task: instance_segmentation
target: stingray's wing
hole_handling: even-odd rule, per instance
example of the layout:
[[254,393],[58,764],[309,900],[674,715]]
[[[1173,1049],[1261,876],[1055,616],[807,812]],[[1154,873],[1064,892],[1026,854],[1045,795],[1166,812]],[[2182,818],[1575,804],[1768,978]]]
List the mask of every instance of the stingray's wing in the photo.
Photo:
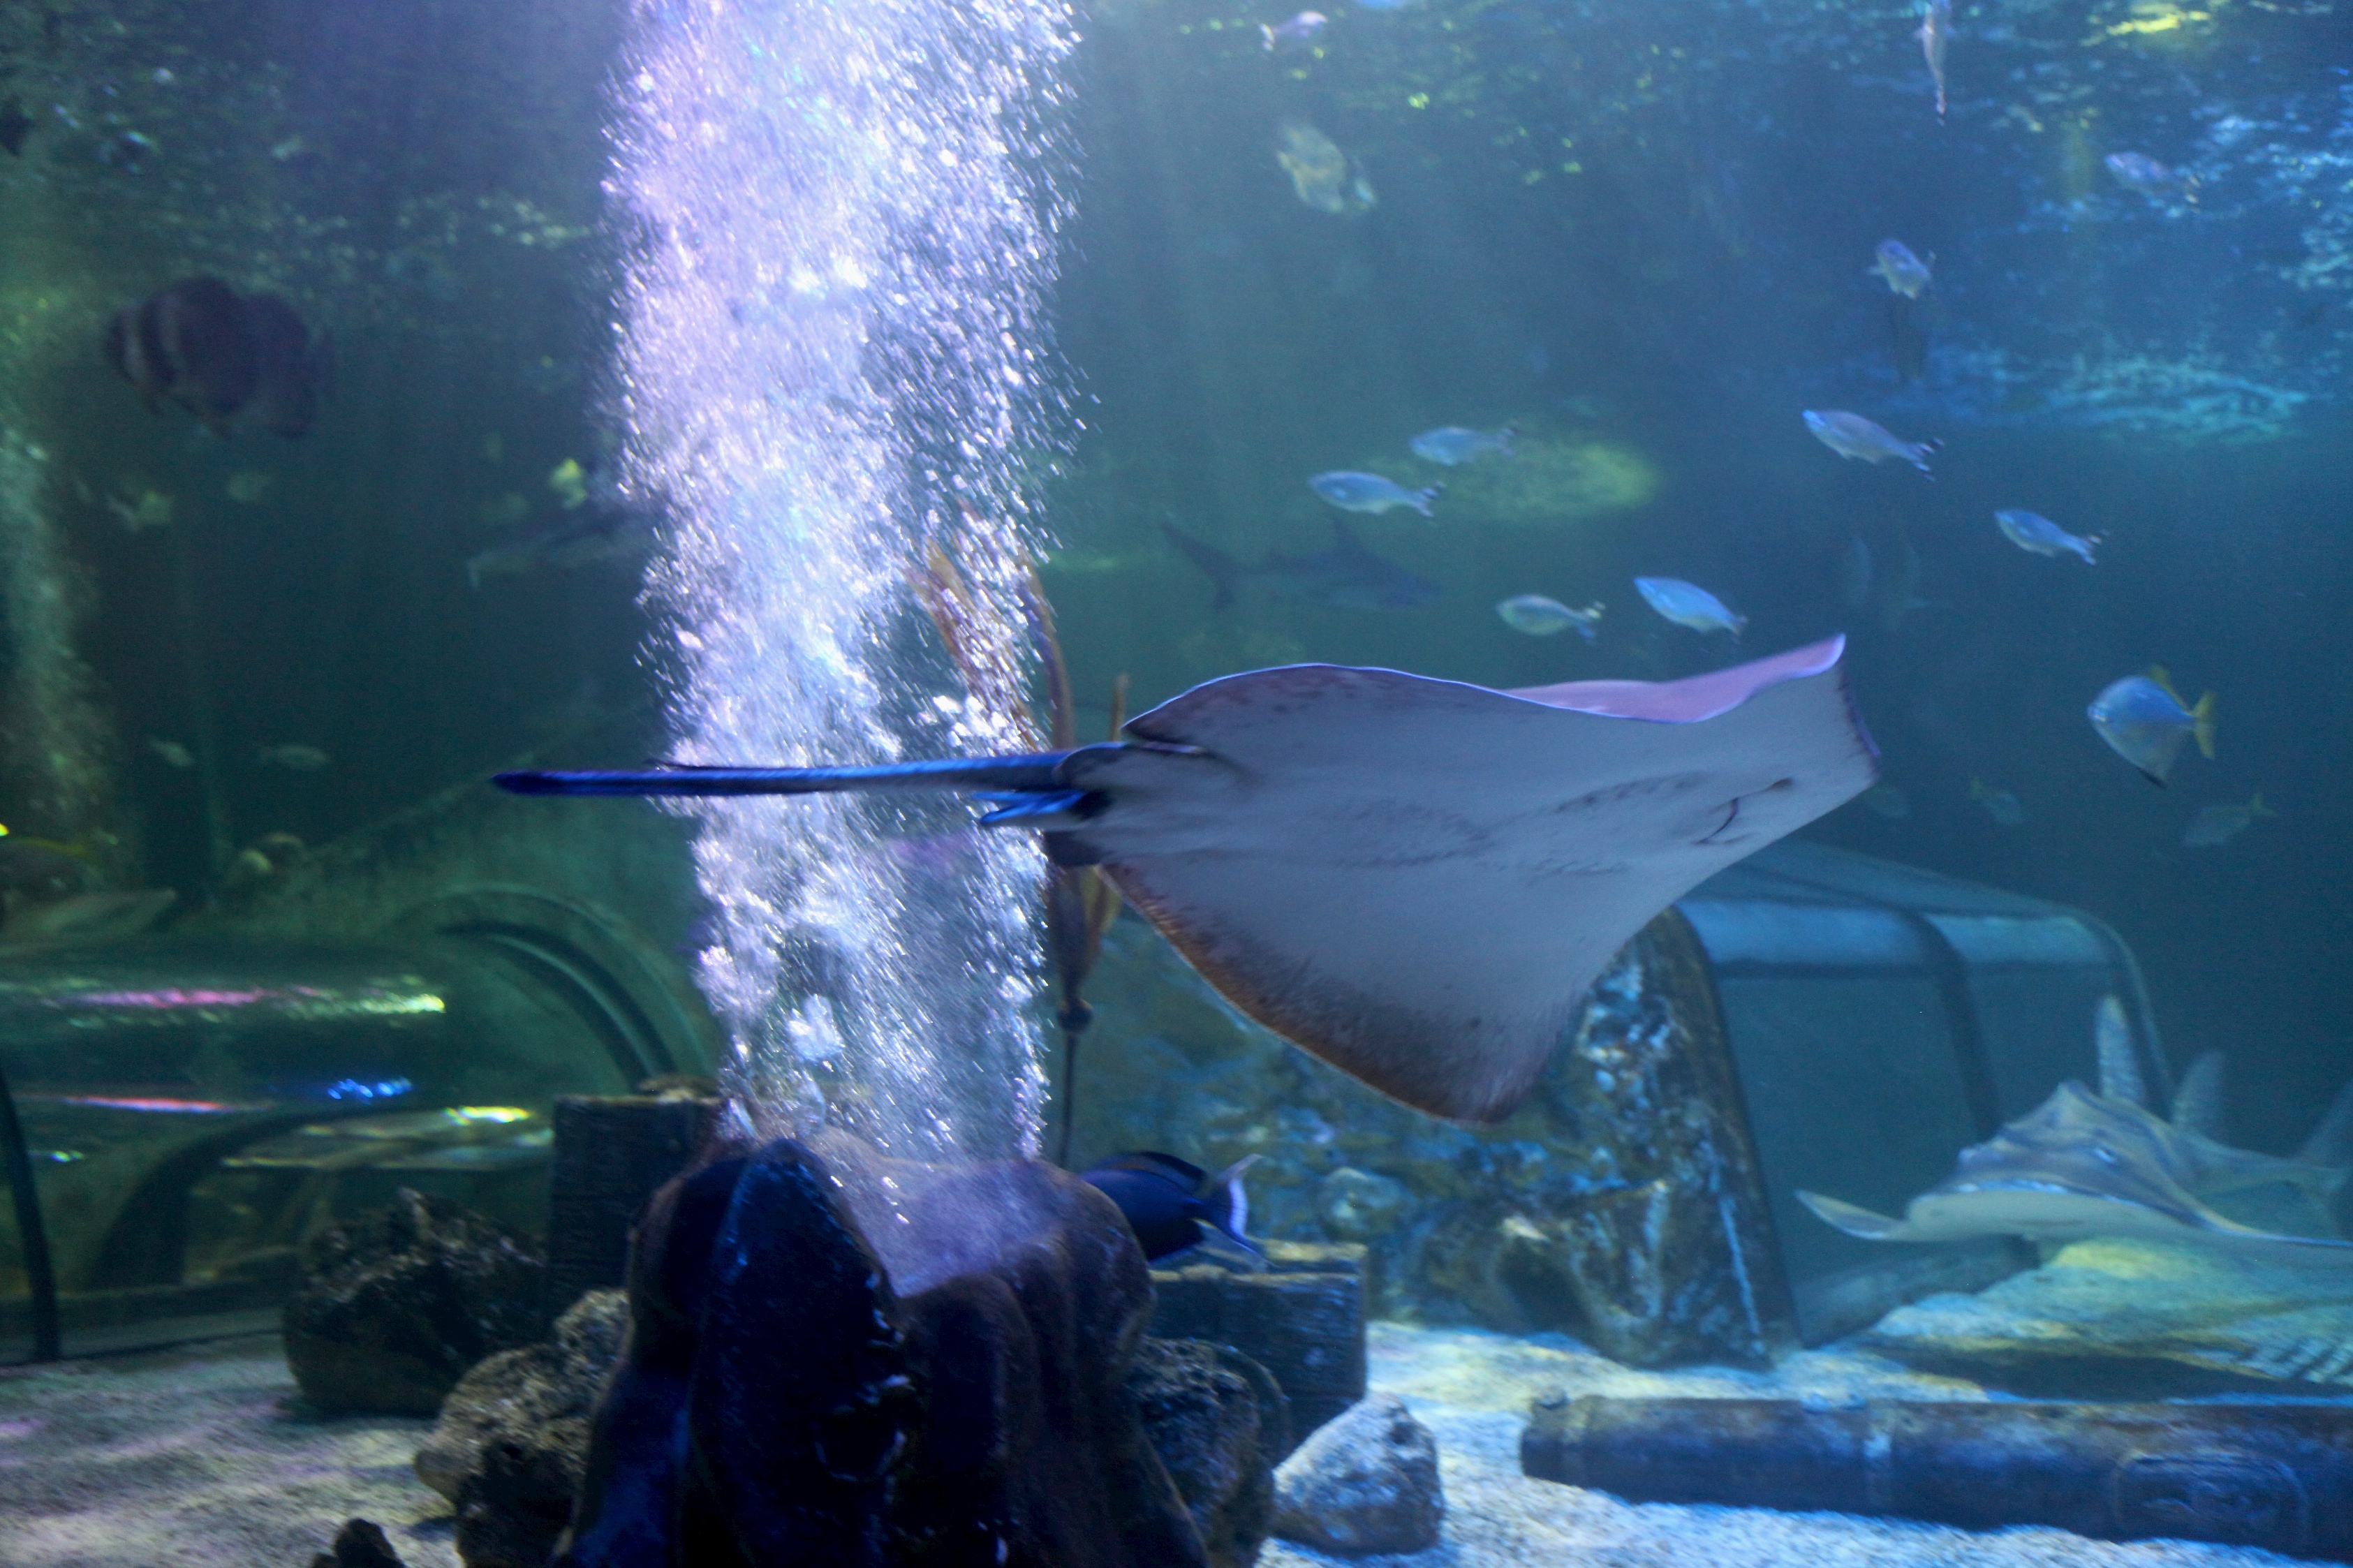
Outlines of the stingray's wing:
[[1683,683],[1598,682],[1517,694],[1382,670],[1310,666],[1251,672],[1200,686],[1130,723],[1130,736],[1194,752],[1100,748],[1072,755],[1069,783],[1108,802],[1098,816],[1064,837],[1075,857],[1092,860],[1222,993],[1255,1019],[1409,1106],[1459,1121],[1498,1121],[1523,1100],[1597,973],[1644,923],[1704,879],[1852,798],[1876,776],[1873,750],[1851,708],[1836,640]]

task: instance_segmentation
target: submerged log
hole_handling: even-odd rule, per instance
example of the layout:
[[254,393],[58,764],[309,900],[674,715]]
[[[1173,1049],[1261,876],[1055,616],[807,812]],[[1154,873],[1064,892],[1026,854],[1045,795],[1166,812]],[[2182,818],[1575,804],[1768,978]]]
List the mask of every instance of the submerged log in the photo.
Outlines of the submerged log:
[[1553,1398],[1538,1400],[1521,1447],[1526,1476],[1607,1491],[1630,1500],[1715,1504],[1910,1518],[1984,1531],[2035,1523],[2110,1541],[2167,1538],[2262,1548],[2291,1555],[2353,1563],[2353,1406],[2310,1405],[2123,1405],[1880,1401],[1827,1408],[1793,1400]]

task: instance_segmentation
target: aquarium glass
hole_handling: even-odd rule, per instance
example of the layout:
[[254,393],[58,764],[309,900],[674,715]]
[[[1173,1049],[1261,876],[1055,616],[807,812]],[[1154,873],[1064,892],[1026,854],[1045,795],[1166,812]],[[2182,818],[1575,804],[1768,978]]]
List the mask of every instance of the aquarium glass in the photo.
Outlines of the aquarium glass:
[[[734,1137],[840,1135],[918,1164],[1163,1152],[1206,1174],[1247,1160],[1248,1236],[1286,1270],[1359,1279],[1380,1371],[1493,1341],[1620,1370],[1732,1365],[1765,1382],[1832,1341],[2000,1389],[2046,1387],[1915,1302],[2022,1300],[2057,1268],[2205,1275],[2340,1244],[2353,1070],[2353,15],[2345,0],[1353,0],[1323,12],[1213,0],[16,0],[0,9],[0,1359],[24,1362],[268,1328],[332,1228],[421,1192],[544,1248],[562,1097],[717,1094]],[[1831,639],[1867,743],[1834,809],[1700,886],[1558,1017],[1552,1064],[1493,1106],[1440,1117],[1284,1043],[1321,1016],[1321,960],[1260,961],[1380,926],[1483,963],[1520,903],[1432,921],[1401,870],[1455,829],[1443,725],[1397,743],[1334,721],[1284,752],[1355,778],[1420,769],[1388,858],[1313,910],[1281,843],[1230,853],[1249,942],[1066,852],[1107,797],[1039,771],[931,792],[657,800],[504,794],[500,772],[855,766],[1068,752],[1219,677],[1293,665],[1387,670],[1492,691],[1690,678]],[[2082,1387],[2170,1397],[2191,1364],[2240,1391],[2341,1395],[2353,1321],[2269,1321],[2285,1265],[2153,1350],[2093,1311]],[[2175,1183],[2094,1191],[2113,1218],[2039,1234],[1978,1190],[1943,1231],[1913,1199],[2018,1154],[2029,1121],[2072,1159]],[[1293,787],[1241,766],[1215,816]],[[1525,878],[1642,872],[1634,850]]]

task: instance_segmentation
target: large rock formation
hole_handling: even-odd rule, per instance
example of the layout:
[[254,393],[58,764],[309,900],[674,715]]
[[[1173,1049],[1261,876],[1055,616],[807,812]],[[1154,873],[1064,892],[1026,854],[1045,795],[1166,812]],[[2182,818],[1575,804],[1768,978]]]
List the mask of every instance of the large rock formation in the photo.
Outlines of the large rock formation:
[[[620,1290],[590,1291],[558,1321],[552,1341],[489,1358],[468,1373],[444,1403],[439,1422],[415,1457],[417,1476],[457,1507],[456,1550],[467,1568],[542,1568],[567,1524],[585,1475],[594,1410],[628,1331],[627,1300]],[[1127,1393],[1204,1545],[1211,1568],[1248,1568],[1271,1524],[1273,1465],[1289,1447],[1287,1399],[1267,1371],[1232,1348],[1199,1341],[1144,1340],[1126,1378]]]
[[543,1262],[522,1241],[483,1217],[404,1187],[388,1208],[367,1212],[313,1238],[303,1250],[304,1284],[285,1307],[284,1335],[290,1367],[306,1396],[327,1410],[430,1416],[467,1370],[491,1354],[533,1343],[549,1326],[542,1298]]
[[1151,1303],[1149,1275],[1124,1222],[1103,1194],[1050,1165],[1018,1162],[944,1175],[894,1169],[902,1206],[889,1236],[904,1298],[842,1204],[830,1170],[807,1149],[782,1139],[755,1152],[729,1152],[663,1188],[642,1219],[631,1264],[628,1345],[596,1415],[582,1497],[557,1562],[574,1568],[779,1568],[905,1564],[912,1568],[1206,1568],[1208,1559],[1191,1516],[1147,1438],[1127,1383]]
[[438,1423],[415,1458],[418,1477],[450,1500],[457,1510],[456,1548],[469,1568],[541,1568],[566,1525],[584,1478],[592,1416],[605,1384],[617,1360],[628,1326],[626,1297],[619,1289],[588,1291],[557,1321],[552,1341],[491,1356],[468,1373],[443,1404]]
[[1090,985],[1099,1011],[1078,1069],[1076,1146],[1082,1162],[1120,1148],[1171,1148],[1213,1168],[1255,1153],[1249,1179],[1254,1234],[1293,1242],[1363,1242],[1367,1306],[1373,1314],[1522,1331],[1566,1330],[1617,1360],[1648,1367],[1705,1360],[1761,1366],[1795,1342],[1755,1159],[1704,955],[1687,922],[1670,910],[1630,942],[1599,980],[1529,1103],[1493,1129],[1451,1126],[1406,1109],[1276,1038],[1220,999],[1140,920],[1115,922]]
[[1147,1437],[1175,1482],[1212,1568],[1250,1568],[1271,1525],[1273,1507],[1273,1465],[1290,1447],[1288,1401],[1269,1372],[1230,1347],[1197,1340],[1145,1339],[1127,1379],[1127,1388],[1141,1415]]

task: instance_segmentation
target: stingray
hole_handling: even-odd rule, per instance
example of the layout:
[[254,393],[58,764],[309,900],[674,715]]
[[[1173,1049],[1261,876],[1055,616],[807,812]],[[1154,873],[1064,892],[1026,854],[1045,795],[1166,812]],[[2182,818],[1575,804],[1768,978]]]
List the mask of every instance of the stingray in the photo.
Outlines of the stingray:
[[2217,1120],[2221,1057],[2208,1052],[2185,1075],[2168,1121],[2145,1107],[2137,1068],[2120,1046],[2122,1010],[2111,997],[2102,1004],[2096,1026],[2103,1084],[2096,1093],[2073,1079],[2064,1082],[2035,1110],[2007,1124],[1989,1141],[1962,1150],[1952,1176],[1911,1200],[1900,1220],[1807,1191],[1797,1195],[1817,1216],[1852,1236],[1879,1241],[1935,1242],[2010,1235],[2053,1246],[2101,1236],[2189,1238],[2240,1247],[2349,1249],[2353,1241],[2260,1229],[2219,1213],[2206,1199],[2257,1188],[2286,1186],[2302,1190],[2323,1217],[2348,1174],[2342,1148],[2353,1128],[2353,1086],[2349,1084],[2295,1158],[2283,1158],[2229,1147],[2210,1134]]
[[1698,882],[1849,800],[1875,780],[1875,755],[1851,702],[1837,637],[1773,657],[1675,682],[1588,681],[1509,691],[1379,669],[1303,664],[1237,674],[1196,687],[1126,723],[1116,742],[1046,753],[832,768],[661,767],[636,772],[505,773],[501,786],[523,794],[716,795],[923,789],[972,793],[992,805],[984,824],[1040,830],[1055,864],[1095,866],[1227,999],[1274,1032],[1409,1106],[1454,1121],[1499,1121],[1525,1099],[1591,983],[1628,938]]

